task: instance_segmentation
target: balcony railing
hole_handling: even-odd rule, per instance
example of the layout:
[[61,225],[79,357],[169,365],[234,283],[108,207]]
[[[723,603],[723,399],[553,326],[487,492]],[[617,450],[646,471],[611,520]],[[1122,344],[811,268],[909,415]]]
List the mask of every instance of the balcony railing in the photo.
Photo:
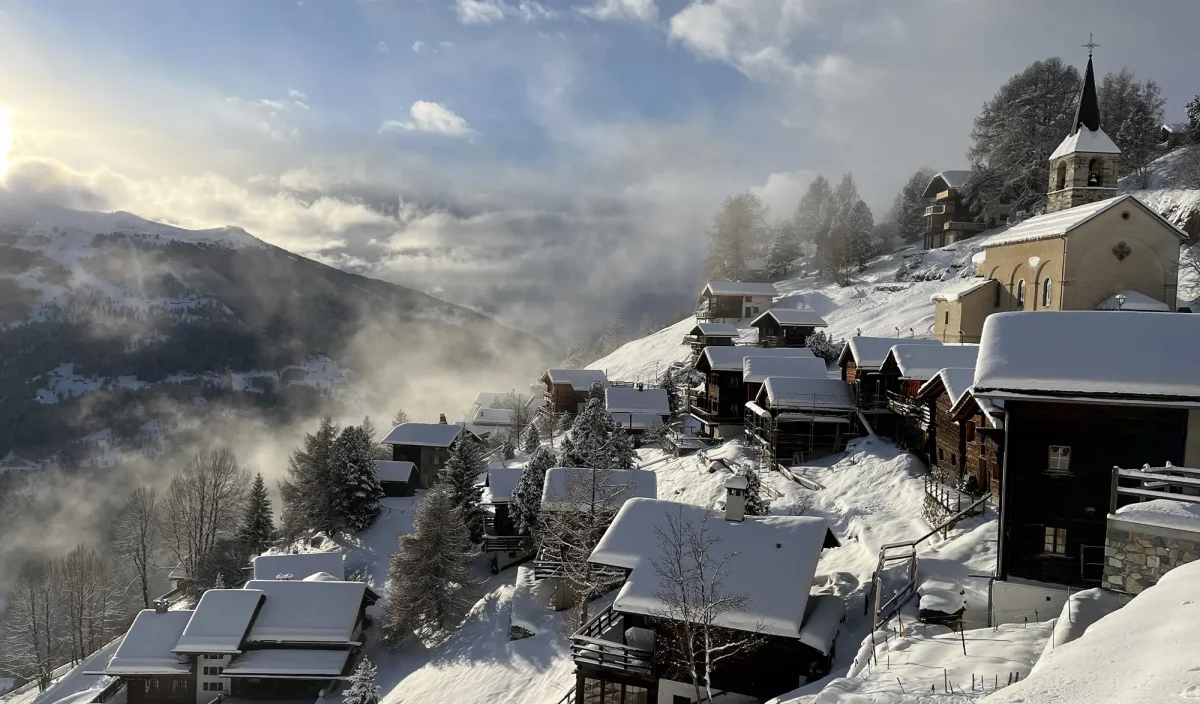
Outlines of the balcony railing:
[[982,231],[988,228],[986,223],[981,223],[958,221],[951,220],[944,223],[943,228],[944,231]]
[[920,416],[922,411],[925,407],[917,403],[909,397],[894,391],[888,391],[886,394],[888,407],[892,412],[903,416],[916,417]]
[[[610,605],[590,620],[571,637],[571,650],[573,659],[579,664],[637,674],[654,676],[654,651],[635,647],[624,644],[624,619],[622,615],[613,611]],[[614,637],[620,640],[609,640]]]
[[532,543],[530,536],[509,536],[485,535],[483,539],[482,550],[485,552],[522,552],[531,549]]
[[925,217],[937,215],[942,215],[946,213],[946,205],[934,205],[926,208],[924,213]]

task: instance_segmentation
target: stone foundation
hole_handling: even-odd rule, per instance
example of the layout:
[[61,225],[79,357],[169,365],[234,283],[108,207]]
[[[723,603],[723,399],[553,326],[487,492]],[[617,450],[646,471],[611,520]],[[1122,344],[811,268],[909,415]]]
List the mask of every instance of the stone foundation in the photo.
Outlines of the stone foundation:
[[1169,528],[1125,520],[1110,514],[1108,521],[1105,552],[1105,565],[1102,586],[1109,589],[1136,594],[1153,585],[1167,572],[1177,566],[1200,559],[1200,532],[1176,528]]

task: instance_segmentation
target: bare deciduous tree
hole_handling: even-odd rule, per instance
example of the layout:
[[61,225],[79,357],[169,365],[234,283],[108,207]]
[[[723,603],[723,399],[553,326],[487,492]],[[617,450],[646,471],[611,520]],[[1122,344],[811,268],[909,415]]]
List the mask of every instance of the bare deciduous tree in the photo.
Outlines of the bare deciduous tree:
[[708,520],[695,521],[685,518],[681,505],[673,514],[668,510],[666,525],[655,528],[659,557],[653,563],[660,584],[654,595],[663,605],[654,615],[662,626],[657,630],[665,642],[663,646],[671,665],[677,667],[689,677],[694,687],[697,701],[713,702],[712,676],[719,662],[748,653],[762,643],[761,624],[752,631],[740,631],[717,626],[718,619],[729,612],[747,610],[750,600],[744,595],[725,592],[724,585],[734,553],[720,552],[721,538],[708,530]]
[[49,560],[27,560],[22,564],[2,617],[3,646],[0,650],[0,667],[21,677],[37,681],[41,691],[49,686],[52,672],[59,654],[62,618],[55,586],[53,566]]
[[124,506],[113,522],[111,533],[111,543],[113,551],[120,558],[128,562],[138,579],[142,600],[143,608],[150,608],[149,585],[155,551],[159,545],[158,502],[154,488],[141,487],[131,492]]
[[66,632],[63,639],[68,643],[71,660],[78,662],[101,647],[117,633],[125,614],[125,600],[109,564],[91,547],[80,544],[66,556],[54,563],[54,575],[65,610]]
[[173,478],[162,501],[160,526],[166,546],[188,575],[193,577],[199,574],[205,560],[216,548],[221,541],[236,537],[250,480],[249,474],[239,466],[233,453],[229,449],[203,450],[193,458],[179,475]]

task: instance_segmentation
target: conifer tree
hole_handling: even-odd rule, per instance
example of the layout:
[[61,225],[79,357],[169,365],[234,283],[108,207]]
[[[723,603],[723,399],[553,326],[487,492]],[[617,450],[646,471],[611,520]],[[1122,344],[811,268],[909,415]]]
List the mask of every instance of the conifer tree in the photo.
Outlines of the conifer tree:
[[402,409],[398,409],[393,417],[392,424],[395,427],[410,422],[411,420],[408,414]]
[[549,449],[539,446],[533,453],[514,488],[510,505],[510,514],[519,533],[526,536],[532,534],[537,525],[537,520],[540,510],[546,472],[556,464],[556,458]]
[[377,683],[377,667],[365,656],[360,662],[354,672],[349,678],[350,685],[343,696],[343,704],[378,704],[381,691]]
[[540,447],[541,439],[537,423],[531,423],[526,432],[522,450],[527,454],[531,455]]
[[643,338],[654,333],[659,329],[651,313],[647,312],[642,317],[639,329],[639,338]]
[[238,536],[238,540],[246,557],[252,557],[260,554],[266,550],[274,538],[275,531],[272,516],[271,501],[262,476],[259,472],[255,477],[248,498],[246,510]]
[[741,280],[746,274],[746,260],[759,256],[766,250],[766,207],[757,195],[747,192],[731,196],[725,199],[709,233],[709,249],[705,267],[705,277],[711,280]]
[[925,217],[924,212],[927,205],[926,201],[922,196],[932,177],[930,173],[925,170],[918,170],[909,179],[894,199],[890,216],[896,225],[899,236],[906,241],[910,241],[921,238],[925,229]]
[[335,513],[352,531],[363,531],[373,523],[381,511],[380,500],[383,494],[375,465],[373,444],[363,428],[349,425],[339,436],[335,444],[331,467],[331,501]]
[[832,188],[823,175],[818,175],[810,183],[801,199],[793,216],[792,223],[796,230],[796,236],[801,243],[808,243],[819,244],[824,238],[829,228],[827,205],[832,195]]
[[747,482],[747,489],[745,511],[745,515],[760,516],[769,515],[769,503],[762,497],[761,483],[761,479],[757,471],[751,467],[747,467],[741,472],[746,476]]
[[449,486],[437,485],[415,509],[412,532],[399,536],[398,549],[389,559],[387,583],[381,617],[382,640],[388,647],[397,647],[407,633],[430,634],[441,631],[459,620],[470,606],[471,566],[478,553],[471,543],[470,534],[459,508],[455,506]]
[[452,505],[459,510],[462,519],[467,527],[470,540],[476,543],[481,542],[484,532],[484,513],[480,503],[483,488],[476,485],[478,475],[486,469],[479,446],[469,435],[463,433],[455,443],[451,451],[451,455],[439,474],[440,481],[446,486]]
[[595,400],[603,404],[605,403],[605,388],[600,382],[596,381],[590,386],[588,395],[589,401]]
[[281,522],[285,533],[293,537],[311,528],[331,536],[337,531],[336,513],[332,510],[330,464],[338,429],[327,415],[322,421],[316,433],[306,435],[303,448],[295,450],[289,459],[288,476],[279,482],[279,487],[283,506]]
[[513,437],[513,432],[511,431],[506,433],[500,447],[500,454],[505,461],[515,459],[516,449]]
[[627,433],[611,416],[604,407],[603,402],[592,397],[571,426],[569,448],[564,440],[563,453],[564,466],[587,467],[598,469],[619,469],[632,468],[634,461],[634,451],[632,442]]

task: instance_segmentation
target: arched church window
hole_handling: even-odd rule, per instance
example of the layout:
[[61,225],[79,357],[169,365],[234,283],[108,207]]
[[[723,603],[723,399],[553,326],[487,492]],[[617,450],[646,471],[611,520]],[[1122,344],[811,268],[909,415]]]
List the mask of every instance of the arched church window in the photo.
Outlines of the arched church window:
[[1059,164],[1057,168],[1056,185],[1055,189],[1060,190],[1066,188],[1066,173],[1067,169],[1066,162],[1062,160]]
[[1094,158],[1089,161],[1088,168],[1088,186],[1093,187],[1098,187],[1103,185],[1102,183],[1103,179],[1099,159]]
[[1002,287],[997,280],[994,292],[993,307],[996,308],[1000,306],[1001,301]]
[[1050,306],[1052,299],[1052,279],[1048,277],[1043,280],[1042,303],[1043,308]]
[[1017,288],[1017,310],[1025,310],[1026,294],[1026,284],[1024,279],[1018,281]]

